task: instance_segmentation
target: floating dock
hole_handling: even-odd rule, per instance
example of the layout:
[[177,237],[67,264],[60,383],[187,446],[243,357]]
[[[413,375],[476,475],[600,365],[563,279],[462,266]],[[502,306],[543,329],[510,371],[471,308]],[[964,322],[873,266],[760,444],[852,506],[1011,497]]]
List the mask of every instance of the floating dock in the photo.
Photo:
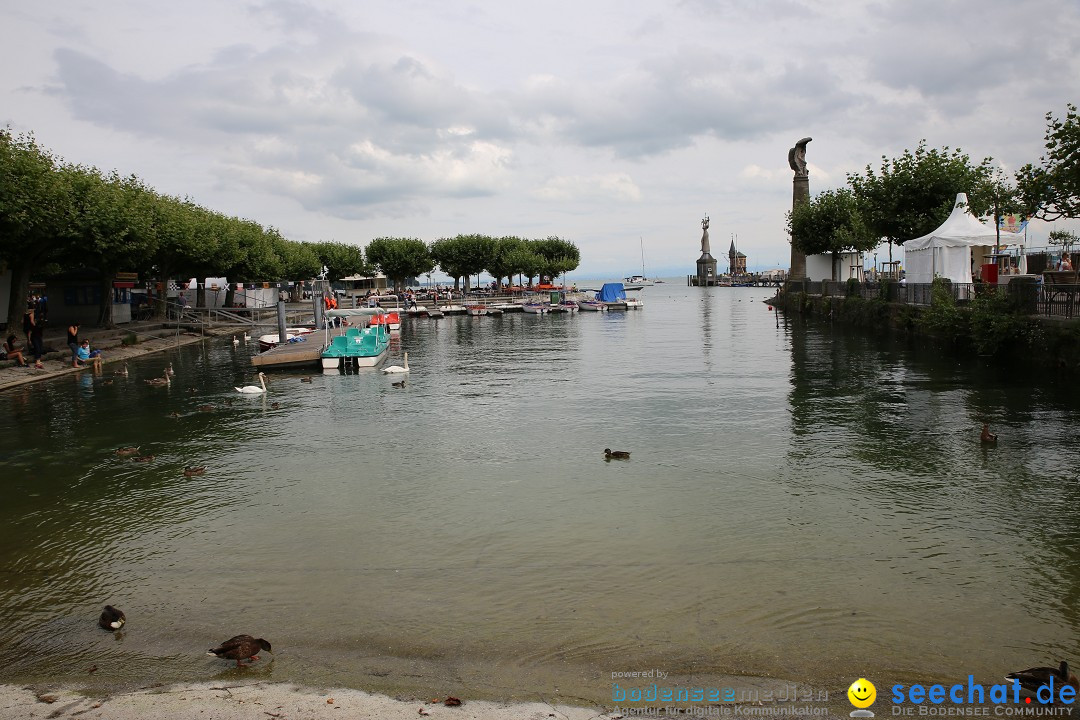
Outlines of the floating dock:
[[335,327],[322,331],[318,331],[301,337],[307,338],[302,342],[282,343],[273,348],[259,353],[252,358],[251,363],[258,369],[319,368],[321,355],[327,342],[334,337],[345,333],[348,327]]

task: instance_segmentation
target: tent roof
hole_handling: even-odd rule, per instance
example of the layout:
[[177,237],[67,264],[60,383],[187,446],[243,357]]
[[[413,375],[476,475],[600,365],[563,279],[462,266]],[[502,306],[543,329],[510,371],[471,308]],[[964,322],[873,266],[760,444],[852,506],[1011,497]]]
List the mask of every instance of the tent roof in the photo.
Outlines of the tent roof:
[[905,251],[911,250],[915,251],[944,246],[950,247],[994,245],[997,241],[997,232],[995,228],[981,222],[969,212],[966,193],[958,193],[950,216],[934,231],[919,238],[906,241],[903,245]]

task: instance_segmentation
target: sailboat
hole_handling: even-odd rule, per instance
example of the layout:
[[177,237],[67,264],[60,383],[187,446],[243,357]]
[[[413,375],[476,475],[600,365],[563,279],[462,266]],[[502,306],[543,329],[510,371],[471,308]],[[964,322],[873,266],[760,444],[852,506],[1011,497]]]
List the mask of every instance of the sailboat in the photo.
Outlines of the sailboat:
[[639,237],[641,244],[642,274],[638,275],[634,275],[624,278],[624,283],[627,287],[625,289],[631,290],[653,285],[654,281],[648,279],[645,273],[645,268],[643,246],[643,238]]

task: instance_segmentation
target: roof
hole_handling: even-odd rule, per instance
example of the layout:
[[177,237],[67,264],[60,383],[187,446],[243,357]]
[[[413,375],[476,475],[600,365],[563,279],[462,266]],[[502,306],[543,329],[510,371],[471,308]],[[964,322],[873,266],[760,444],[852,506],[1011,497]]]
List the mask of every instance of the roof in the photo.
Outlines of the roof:
[[970,212],[966,193],[958,193],[951,214],[941,225],[932,232],[919,238],[906,241],[903,245],[905,251],[916,251],[925,250],[931,247],[950,247],[995,245],[998,241],[997,229],[980,221]]

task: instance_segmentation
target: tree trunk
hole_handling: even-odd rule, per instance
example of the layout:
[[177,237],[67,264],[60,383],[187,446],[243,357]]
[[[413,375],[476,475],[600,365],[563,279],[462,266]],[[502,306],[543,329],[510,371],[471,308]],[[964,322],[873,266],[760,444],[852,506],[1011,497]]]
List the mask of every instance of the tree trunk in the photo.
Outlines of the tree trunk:
[[115,328],[113,309],[113,280],[116,272],[112,270],[101,270],[100,286],[101,296],[99,311],[99,327],[110,329]]
[[11,269],[12,275],[7,324],[9,334],[13,332],[20,333],[22,328],[22,320],[27,308],[27,302],[30,272],[35,263],[33,259],[25,259],[21,261],[11,260]]
[[[154,314],[156,319],[163,319],[167,317],[167,298],[168,280],[172,267],[162,262],[159,266],[159,273],[157,281],[161,283],[162,291],[159,296],[154,302],[155,310]],[[148,281],[149,286],[148,291],[156,287],[156,283],[152,281]]]

